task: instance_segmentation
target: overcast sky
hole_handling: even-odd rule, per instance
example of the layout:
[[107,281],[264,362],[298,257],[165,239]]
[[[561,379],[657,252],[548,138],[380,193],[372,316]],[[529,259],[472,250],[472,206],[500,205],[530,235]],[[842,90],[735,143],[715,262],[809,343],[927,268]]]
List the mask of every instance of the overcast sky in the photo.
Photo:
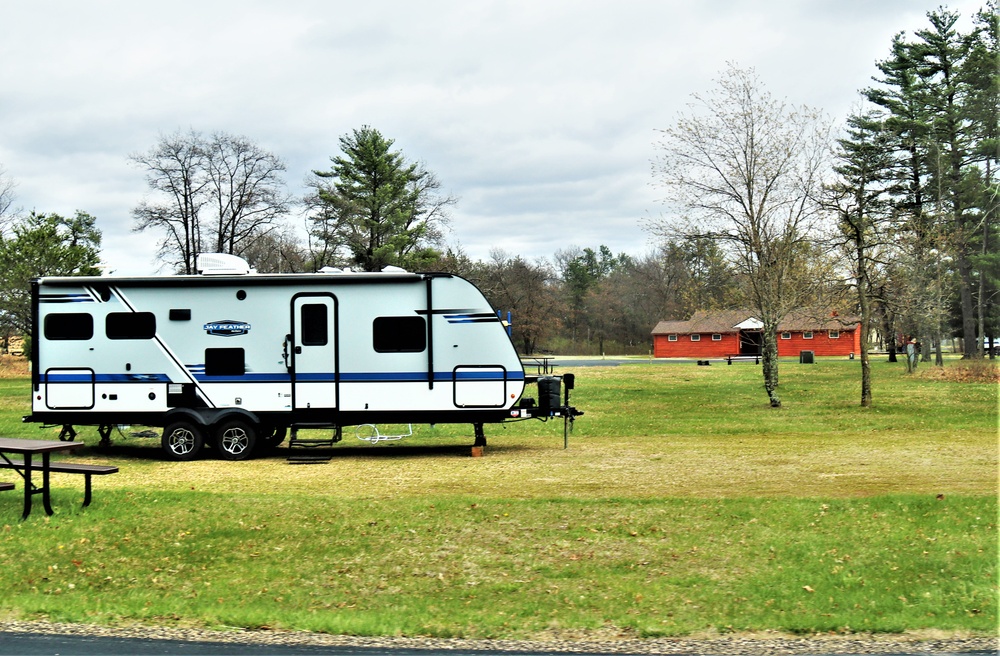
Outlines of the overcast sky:
[[[573,245],[641,255],[651,248],[642,220],[662,214],[650,169],[657,129],[672,125],[693,93],[707,91],[728,62],[754,69],[769,92],[793,105],[812,105],[841,122],[876,73],[875,62],[887,56],[893,34],[923,28],[937,0],[796,0],[526,1],[217,1],[125,2],[0,0],[0,164],[17,183],[17,207],[69,215],[79,208],[95,216],[104,235],[103,259],[110,269],[123,274],[154,274],[156,233],[133,234],[130,212],[148,192],[143,173],[128,162],[128,154],[148,151],[161,136],[188,129],[244,135],[285,160],[289,190],[301,196],[308,171],[327,168],[338,151],[338,137],[366,124],[381,130],[409,159],[422,161],[457,199],[448,240],[479,260],[495,247],[533,259]],[[968,22],[983,0],[948,2]]]

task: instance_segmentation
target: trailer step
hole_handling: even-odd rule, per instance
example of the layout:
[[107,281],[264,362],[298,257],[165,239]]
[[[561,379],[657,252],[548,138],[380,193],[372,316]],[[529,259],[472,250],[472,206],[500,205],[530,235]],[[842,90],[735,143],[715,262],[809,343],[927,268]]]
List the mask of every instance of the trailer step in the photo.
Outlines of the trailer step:
[[300,447],[305,448],[328,447],[332,447],[337,440],[333,439],[293,439],[289,441],[289,447],[292,448]]
[[328,462],[333,458],[330,456],[295,455],[287,457],[287,464],[323,464]]
[[[299,429],[311,426],[308,424],[296,424],[291,427],[291,433],[288,445],[291,448],[301,447],[304,448],[331,447],[336,443],[342,441],[342,431],[340,427],[334,427],[334,432],[329,438],[299,438],[297,435]],[[323,427],[329,427],[329,425]]]

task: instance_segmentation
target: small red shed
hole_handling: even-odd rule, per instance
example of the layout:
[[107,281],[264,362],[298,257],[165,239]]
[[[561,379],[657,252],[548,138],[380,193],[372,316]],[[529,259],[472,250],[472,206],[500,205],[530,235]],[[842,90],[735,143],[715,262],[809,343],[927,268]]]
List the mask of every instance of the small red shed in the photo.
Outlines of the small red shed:
[[[687,321],[660,321],[652,331],[654,357],[677,357],[703,359],[720,358],[739,355],[760,355],[762,345],[762,323],[746,310],[722,310],[718,311],[696,311]],[[859,320],[855,317],[842,317],[833,312],[818,313],[805,310],[788,313],[779,323],[778,356],[798,356],[801,351],[811,351],[817,356],[849,356],[860,351]]]

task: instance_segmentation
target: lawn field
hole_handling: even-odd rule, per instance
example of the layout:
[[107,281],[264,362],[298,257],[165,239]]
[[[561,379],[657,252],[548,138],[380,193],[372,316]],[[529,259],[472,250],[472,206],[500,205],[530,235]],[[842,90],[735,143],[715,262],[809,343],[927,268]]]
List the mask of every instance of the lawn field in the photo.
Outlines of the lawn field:
[[[120,624],[292,629],[359,635],[521,638],[557,632],[645,637],[770,630],[804,633],[950,631],[997,634],[997,559],[998,394],[996,382],[968,382],[957,362],[907,375],[902,364],[873,362],[875,407],[861,409],[858,362],[819,358],[814,365],[781,364],[782,409],[770,409],[755,365],[638,364],[578,369],[573,402],[587,414],[577,420],[566,450],[560,421],[487,426],[487,456],[470,458],[471,426],[414,426],[413,437],[372,446],[355,438],[350,428],[324,464],[290,465],[286,450],[238,464],[211,458],[181,464],[162,460],[156,439],[130,437],[143,427],[125,427],[109,449],[98,449],[96,429],[80,430],[89,447],[72,460],[117,464],[120,474],[95,479],[95,504],[81,510],[81,481],[54,474],[53,518],[39,513],[20,523],[20,492],[0,495],[0,560],[22,563],[0,579],[0,618]],[[52,438],[53,430],[24,425],[30,390],[26,378],[0,379],[0,435]]]

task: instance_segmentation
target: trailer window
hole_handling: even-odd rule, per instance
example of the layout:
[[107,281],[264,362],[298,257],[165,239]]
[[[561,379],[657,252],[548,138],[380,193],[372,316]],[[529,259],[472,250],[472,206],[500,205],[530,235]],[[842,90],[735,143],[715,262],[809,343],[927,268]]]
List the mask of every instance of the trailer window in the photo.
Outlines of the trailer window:
[[205,352],[205,376],[242,376],[245,372],[245,352],[243,348],[207,348]]
[[328,306],[324,304],[306,304],[301,307],[300,317],[301,325],[301,343],[305,346],[325,346],[328,342]]
[[44,337],[49,340],[88,340],[93,337],[94,329],[93,316],[87,313],[56,313],[46,315],[44,322]]
[[144,312],[133,313],[126,312],[124,313],[109,313],[106,317],[106,334],[108,338],[113,340],[130,339],[152,339],[156,332],[156,322],[154,313]]
[[408,316],[404,317],[377,317],[373,323],[373,342],[374,350],[381,353],[400,352],[423,352],[426,347],[426,326],[424,318],[419,316]]

